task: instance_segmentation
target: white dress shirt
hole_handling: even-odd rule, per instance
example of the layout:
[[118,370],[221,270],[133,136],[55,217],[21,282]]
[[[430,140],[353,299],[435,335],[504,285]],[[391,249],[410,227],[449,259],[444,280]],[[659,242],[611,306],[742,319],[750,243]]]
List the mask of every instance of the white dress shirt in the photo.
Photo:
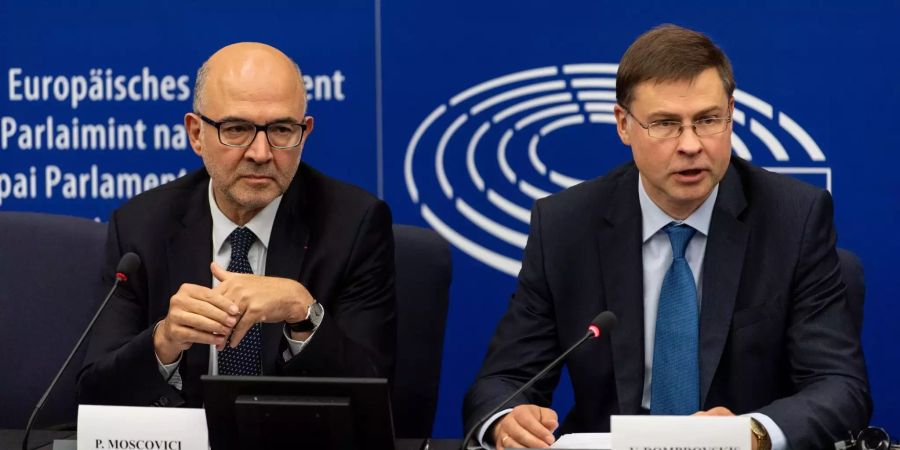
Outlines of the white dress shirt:
[[[275,217],[283,196],[278,196],[243,226],[250,229],[257,238],[251,246],[247,256],[253,273],[259,275],[265,275],[267,252]],[[213,261],[222,268],[228,268],[231,256],[231,245],[228,239],[233,230],[240,227],[231,221],[219,208],[214,198],[211,180],[208,189],[208,194],[212,224],[212,239]],[[170,364],[164,364],[157,358],[161,375],[172,385],[179,389],[183,387],[180,375],[176,370],[181,360],[180,355],[178,360]],[[282,355],[285,361],[302,351],[303,346],[311,339],[312,335],[305,341],[292,340],[286,326],[283,331],[288,347]],[[217,351],[214,345],[209,345],[209,375],[218,375]],[[219,281],[212,276],[212,287],[218,286]]]
[[[691,226],[697,231],[686,248],[685,257],[691,269],[697,289],[699,307],[702,296],[702,278],[703,262],[712,214],[720,186],[716,185],[705,201],[688,217],[682,221],[671,218],[651,200],[643,185],[642,176],[638,185],[638,192],[642,216],[642,248],[644,323],[644,384],[642,400],[642,408],[649,410],[651,405],[651,383],[656,319],[662,282],[673,258],[671,244],[663,228],[672,222]],[[759,413],[751,413],[746,415],[754,418],[765,427],[771,438],[773,450],[788,450],[787,441],[781,429],[768,417]],[[478,435],[479,442],[486,448],[494,448],[485,444],[484,435],[493,423],[512,409],[507,409],[492,416],[481,428]]]

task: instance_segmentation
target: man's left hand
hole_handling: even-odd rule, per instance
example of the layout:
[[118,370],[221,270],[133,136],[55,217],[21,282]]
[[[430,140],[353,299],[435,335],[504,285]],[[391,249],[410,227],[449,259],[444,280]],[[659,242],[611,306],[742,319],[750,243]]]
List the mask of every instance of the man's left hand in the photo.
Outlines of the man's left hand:
[[732,416],[736,415],[727,408],[719,406],[720,407],[715,407],[710,409],[706,411],[700,411],[692,415],[699,416]]
[[[696,416],[734,416],[735,414],[727,408],[719,406],[710,409],[706,411],[700,411],[694,414]],[[752,450],[758,450],[758,442],[755,434],[754,435],[751,430],[751,438]]]
[[231,300],[238,306],[242,314],[234,327],[229,346],[236,347],[254,324],[261,322],[270,323],[285,322],[292,323],[306,320],[309,306],[315,301],[307,289],[297,281],[285,278],[260,276],[251,274],[229,272],[213,262],[210,267],[212,274],[219,282],[214,291]]

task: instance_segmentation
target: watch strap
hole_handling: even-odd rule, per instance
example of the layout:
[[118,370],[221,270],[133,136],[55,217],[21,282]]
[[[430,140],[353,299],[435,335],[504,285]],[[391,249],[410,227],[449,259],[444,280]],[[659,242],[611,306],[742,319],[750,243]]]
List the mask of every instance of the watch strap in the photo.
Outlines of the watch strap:
[[308,306],[306,319],[298,322],[290,323],[286,323],[287,327],[293,332],[307,332],[312,331],[320,325],[323,312],[322,306],[318,302],[314,302]]

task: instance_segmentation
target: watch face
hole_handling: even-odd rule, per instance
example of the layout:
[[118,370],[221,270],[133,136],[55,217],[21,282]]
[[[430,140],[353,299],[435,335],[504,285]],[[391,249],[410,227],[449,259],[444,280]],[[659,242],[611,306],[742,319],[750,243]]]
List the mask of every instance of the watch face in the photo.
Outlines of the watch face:
[[312,323],[314,327],[318,327],[321,323],[322,319],[324,315],[324,310],[322,306],[318,302],[311,304],[310,308],[309,319]]
[[759,444],[759,448],[762,450],[771,450],[771,441],[767,431],[764,426],[754,419],[751,418],[751,431],[754,436]]

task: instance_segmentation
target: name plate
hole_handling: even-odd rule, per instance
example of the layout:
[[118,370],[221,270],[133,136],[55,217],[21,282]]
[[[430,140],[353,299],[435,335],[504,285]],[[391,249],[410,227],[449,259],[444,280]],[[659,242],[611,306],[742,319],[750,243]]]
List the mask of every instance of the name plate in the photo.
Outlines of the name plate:
[[751,450],[750,417],[672,416],[643,416],[611,416],[611,441],[613,450]]
[[208,450],[209,446],[205,412],[203,409],[79,405],[77,450]]

